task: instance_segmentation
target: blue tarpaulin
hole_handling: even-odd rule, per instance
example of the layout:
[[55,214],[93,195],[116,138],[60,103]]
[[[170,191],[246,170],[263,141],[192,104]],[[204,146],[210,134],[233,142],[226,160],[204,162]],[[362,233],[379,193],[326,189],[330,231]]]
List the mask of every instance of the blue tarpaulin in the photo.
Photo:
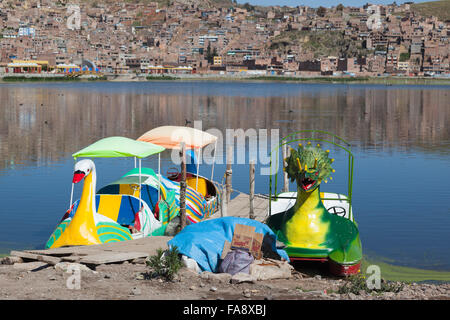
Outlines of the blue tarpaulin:
[[269,241],[273,252],[277,252],[280,257],[289,261],[288,256],[284,250],[280,250],[276,248],[276,236],[268,226],[260,222],[251,219],[234,217],[222,217],[188,225],[178,234],[174,238],[168,242],[169,247],[177,246],[179,252],[184,255],[195,260],[203,271],[217,272],[219,260],[226,240],[231,243],[234,232],[235,224],[241,224],[255,227],[255,232],[264,234],[264,242]]

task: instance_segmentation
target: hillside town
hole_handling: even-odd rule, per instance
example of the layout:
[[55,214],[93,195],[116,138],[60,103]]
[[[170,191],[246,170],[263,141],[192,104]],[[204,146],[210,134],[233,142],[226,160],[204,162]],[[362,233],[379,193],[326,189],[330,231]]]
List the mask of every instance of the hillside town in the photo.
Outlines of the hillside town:
[[86,71],[107,74],[228,74],[306,76],[375,76],[392,75],[415,76],[449,76],[450,35],[450,20],[442,21],[436,16],[421,16],[411,8],[412,3],[381,5],[366,4],[362,7],[348,7],[340,4],[330,8],[292,7],[260,7],[232,2],[178,0],[167,2],[131,1],[91,1],[9,0],[0,2],[0,72],[10,74],[72,73]]

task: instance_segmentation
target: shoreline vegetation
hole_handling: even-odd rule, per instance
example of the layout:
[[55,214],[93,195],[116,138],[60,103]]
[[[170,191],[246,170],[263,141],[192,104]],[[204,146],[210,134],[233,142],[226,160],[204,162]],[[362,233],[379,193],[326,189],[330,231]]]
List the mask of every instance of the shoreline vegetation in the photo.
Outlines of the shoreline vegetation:
[[71,76],[55,77],[45,77],[33,76],[29,77],[25,76],[6,76],[1,78],[2,83],[3,82],[47,82],[70,81],[105,81],[107,80],[106,76],[84,78]]
[[365,274],[367,267],[371,265],[375,265],[379,266],[381,273],[381,277],[386,280],[391,281],[396,281],[408,283],[414,282],[418,283],[423,282],[435,282],[450,283],[450,271],[446,271],[429,269],[424,269],[397,265],[389,262],[383,261],[386,259],[380,258],[376,258],[364,256],[362,261],[361,268],[361,273]]
[[405,77],[347,77],[331,76],[309,77],[287,76],[256,76],[224,75],[139,75],[123,74],[125,75],[104,75],[96,77],[62,76],[63,77],[27,76],[5,76],[0,78],[2,82],[36,82],[81,81],[112,81],[116,82],[143,81],[213,81],[260,82],[278,82],[301,83],[316,83],[339,84],[370,84],[393,85],[450,85],[450,78],[413,77],[415,78]]
[[283,77],[264,76],[260,77],[252,77],[248,80],[271,81],[301,82],[324,83],[356,83],[379,84],[409,84],[413,85],[422,84],[437,84],[450,85],[450,79],[442,78],[409,78],[387,77],[313,77],[309,78],[301,77],[300,78],[294,77]]
[[147,75],[146,80],[150,81],[154,80],[158,81],[163,80],[182,80],[182,78],[179,78],[171,76],[161,75],[163,76],[148,76]]
[[251,81],[270,82],[310,83],[322,83],[337,84],[341,83],[370,84],[399,85],[450,85],[450,78],[416,78],[384,77],[305,77],[283,76],[253,76],[249,77],[229,76],[205,77],[199,76],[194,77],[156,76],[146,77],[148,81],[170,80],[175,81],[234,81],[247,82]]

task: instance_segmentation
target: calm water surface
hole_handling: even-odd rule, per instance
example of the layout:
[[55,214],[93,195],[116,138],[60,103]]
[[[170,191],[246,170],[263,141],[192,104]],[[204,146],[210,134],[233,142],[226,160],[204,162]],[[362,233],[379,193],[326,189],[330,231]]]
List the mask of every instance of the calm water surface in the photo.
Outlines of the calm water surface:
[[[353,197],[353,208],[359,226],[365,254],[385,257],[403,265],[445,270],[450,270],[450,207],[448,203],[450,196],[450,88],[446,86],[392,86],[374,85],[200,82],[85,83],[19,84],[0,84],[0,237],[0,253],[13,249],[42,248],[57,223],[69,205],[73,162],[71,154],[103,137],[116,135],[136,138],[151,128],[163,125],[185,125],[186,121],[202,120],[203,130],[215,128],[224,133],[226,129],[270,129],[279,129],[280,137],[302,129],[317,129],[332,132],[351,142],[355,159]],[[96,159],[99,187],[111,182],[134,166],[133,159]],[[346,154],[330,147],[332,156],[336,158],[334,181],[322,186],[322,191],[346,193]],[[248,192],[248,164],[233,166],[233,188]],[[257,175],[255,192],[268,194],[268,176]],[[213,179],[221,181],[225,168],[219,156]],[[162,156],[163,172],[172,166],[170,154],[167,150]],[[156,158],[144,161],[146,166],[157,168]],[[245,152],[247,160],[255,155],[247,147],[239,152]],[[201,168],[201,173],[208,175],[211,167],[205,164]],[[80,195],[81,187],[77,186],[76,196]]]

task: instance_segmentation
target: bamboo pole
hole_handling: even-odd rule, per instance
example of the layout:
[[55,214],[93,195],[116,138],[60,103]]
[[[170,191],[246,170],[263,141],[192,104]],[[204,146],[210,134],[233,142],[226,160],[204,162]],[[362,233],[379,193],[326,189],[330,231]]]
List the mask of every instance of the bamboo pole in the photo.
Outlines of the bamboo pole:
[[250,203],[249,216],[250,219],[255,219],[254,208],[254,199],[255,179],[255,161],[253,160],[250,161],[249,172],[249,178],[250,182],[249,191],[249,199]]
[[[197,161],[196,178],[196,191],[198,191],[198,186],[199,172],[200,156],[200,148],[198,148]],[[193,149],[194,154],[195,156],[195,149]]]
[[160,171],[161,167],[161,156],[160,158],[161,153],[159,153],[158,156],[158,201],[160,200],[161,188],[161,175]]
[[141,159],[139,159],[139,201],[140,205],[139,210],[143,209],[142,208],[142,204],[141,191],[142,186],[141,188]]
[[214,181],[214,167],[216,159],[217,145],[217,140],[215,141],[214,152],[213,161],[212,165],[211,174],[211,181]]
[[226,177],[226,202],[229,203],[230,201],[232,190],[232,172],[233,152],[233,147],[228,145],[227,150],[227,158]]
[[227,210],[226,193],[226,189],[224,188],[222,189],[221,202],[221,217],[223,217],[227,216]]
[[186,180],[186,151],[185,144],[186,143],[182,142],[180,143],[181,171],[180,192],[180,216],[181,220],[180,225],[181,231],[186,225],[186,185],[187,187]]

